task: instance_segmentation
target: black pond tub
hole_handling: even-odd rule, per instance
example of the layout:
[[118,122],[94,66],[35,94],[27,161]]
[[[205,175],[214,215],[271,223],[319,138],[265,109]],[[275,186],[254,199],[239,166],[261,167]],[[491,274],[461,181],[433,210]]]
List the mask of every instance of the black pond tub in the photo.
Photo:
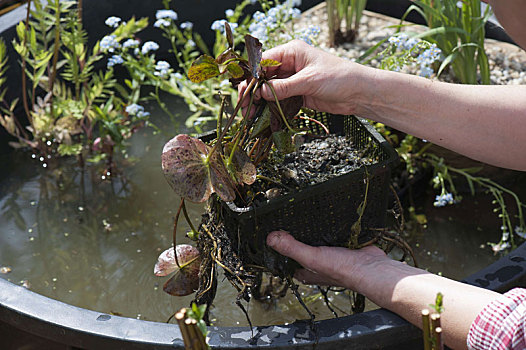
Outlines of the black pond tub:
[[[178,325],[145,321],[104,314],[72,306],[40,295],[0,278],[0,349],[19,349],[23,346],[34,349],[184,349],[183,342]],[[379,309],[359,314],[316,322],[314,328],[305,322],[298,322],[288,325],[280,325],[250,328],[246,327],[210,327],[210,346],[215,349],[251,349],[259,347],[274,349],[408,349],[420,349],[422,343],[420,330],[396,315],[384,309]],[[504,292],[514,287],[526,285],[526,242],[509,254],[486,268],[466,278],[463,282],[499,292]]]

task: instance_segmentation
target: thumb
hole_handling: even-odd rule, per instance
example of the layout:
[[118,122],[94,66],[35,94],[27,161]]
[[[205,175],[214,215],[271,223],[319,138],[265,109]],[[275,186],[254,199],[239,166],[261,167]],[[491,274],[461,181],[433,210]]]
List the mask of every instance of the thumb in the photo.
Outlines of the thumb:
[[[304,95],[304,84],[301,83],[301,78],[297,74],[290,77],[282,79],[274,79],[269,81],[268,84],[272,85],[273,88],[278,100],[282,100],[289,97],[295,96],[299,96]],[[267,84],[263,84],[261,88],[261,95],[265,100],[270,101],[275,101],[274,95],[271,89]]]
[[283,231],[276,231],[270,233],[267,237],[267,245],[274,249],[279,253],[295,260],[304,267],[316,271],[319,264],[317,261],[320,257],[320,251],[319,247],[313,247],[300,242],[288,233]]

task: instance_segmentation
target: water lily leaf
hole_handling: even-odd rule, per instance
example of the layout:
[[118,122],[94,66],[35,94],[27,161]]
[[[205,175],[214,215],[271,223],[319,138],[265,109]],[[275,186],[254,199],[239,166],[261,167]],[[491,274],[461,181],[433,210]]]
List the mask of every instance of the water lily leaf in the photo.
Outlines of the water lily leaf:
[[[246,153],[238,148],[236,148],[233,158],[232,164],[235,177],[240,185],[242,183],[249,185],[255,182],[256,178],[256,168]],[[230,144],[225,145],[225,154],[229,156],[233,148],[232,143],[228,143]]]
[[295,151],[295,148],[292,140],[292,136],[289,132],[284,130],[279,130],[281,131],[274,132],[272,135],[274,143],[279,152],[285,154],[291,153]]
[[[200,255],[198,249],[193,246],[186,244],[180,244],[176,246],[175,252],[177,252],[178,261],[182,269],[195,270],[197,265],[197,272],[200,261]],[[154,268],[154,274],[157,276],[166,276],[180,269],[179,268],[175,259],[174,248],[170,247],[164,251],[159,255],[158,260]]]
[[266,60],[262,60],[260,64],[262,68],[263,67],[276,67],[281,65],[282,63],[275,60],[269,59],[264,59]]
[[227,69],[231,76],[236,79],[241,78],[244,76],[244,72],[242,68],[241,68],[239,64],[232,62],[227,65]]
[[202,55],[193,62],[188,72],[188,77],[191,81],[195,83],[199,83],[211,78],[218,76],[220,72],[218,64],[212,56],[206,55]]
[[252,76],[259,80],[261,71],[260,64],[262,56],[262,45],[258,39],[252,36],[247,34],[245,37],[245,43],[248,56],[248,60]]
[[162,168],[165,176],[168,182],[176,193],[181,196],[190,201],[197,202],[204,202],[215,192],[225,201],[231,201],[235,199],[235,194],[233,186],[220,154],[216,151],[207,162],[207,158],[211,148],[198,139],[183,134],[179,134],[164,145],[162,156]]
[[234,45],[234,43],[232,31],[230,26],[226,20],[224,24],[225,30],[225,32],[227,40],[229,47],[233,49]]
[[178,272],[173,276],[165,283],[163,287],[163,291],[171,295],[176,296],[186,296],[193,293],[198,289],[199,285],[199,277],[195,278],[181,272]]

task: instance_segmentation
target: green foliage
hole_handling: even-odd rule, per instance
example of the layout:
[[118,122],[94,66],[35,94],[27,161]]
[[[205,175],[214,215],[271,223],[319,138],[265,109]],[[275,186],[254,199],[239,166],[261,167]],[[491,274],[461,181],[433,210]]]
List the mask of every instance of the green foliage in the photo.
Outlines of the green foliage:
[[[22,99],[29,124],[29,135],[13,113],[14,106],[1,111],[7,115],[1,117],[2,125],[9,133],[18,138],[18,145],[29,146],[44,155],[49,155],[89,157],[96,160],[107,159],[109,168],[113,166],[113,154],[115,149],[125,152],[123,147],[127,138],[147,122],[147,112],[139,116],[130,114],[124,109],[137,100],[136,95],[129,93],[118,84],[111,66],[103,71],[96,71],[96,64],[104,58],[104,51],[99,40],[91,50],[87,44],[88,39],[79,14],[76,1],[47,0],[43,2],[33,2],[27,21],[20,22],[16,28],[17,36],[13,43],[14,48],[21,58],[23,74],[22,79],[24,89]],[[139,20],[133,19],[119,28],[112,34],[119,40],[132,36],[147,26],[147,19]],[[0,57],[0,84],[5,78],[5,48],[0,46]],[[133,76],[130,85],[135,86],[141,84]],[[2,102],[6,106],[5,89],[0,95]]]
[[[327,0],[326,6],[327,10],[329,35],[329,46],[335,46],[338,36],[349,41],[354,41],[358,33],[360,21],[366,6],[367,0]],[[345,20],[345,35],[341,30],[341,24],[342,20]]]
[[415,0],[413,5],[409,7],[402,19],[412,11],[418,12],[426,20],[429,30],[417,36],[426,38],[430,41],[436,43],[446,57],[439,70],[439,74],[449,63],[458,81],[465,84],[475,84],[479,83],[486,84],[490,83],[488,59],[484,50],[485,26],[490,14],[489,6],[483,14],[481,11],[480,0],[466,0],[461,2],[462,6],[458,8],[456,0]]
[[207,305],[206,304],[200,305],[198,306],[194,301],[191,306],[191,308],[187,308],[186,310],[186,314],[188,317],[197,321],[197,325],[205,338],[208,334],[208,330],[204,318],[205,314]]
[[428,305],[437,313],[440,314],[444,312],[443,301],[443,294],[439,292],[438,292],[436,296],[435,302],[436,303]]

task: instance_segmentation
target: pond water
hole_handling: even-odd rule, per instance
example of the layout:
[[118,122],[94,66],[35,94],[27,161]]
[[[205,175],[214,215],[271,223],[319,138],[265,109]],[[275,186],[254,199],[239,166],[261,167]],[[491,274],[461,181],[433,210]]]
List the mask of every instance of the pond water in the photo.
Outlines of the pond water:
[[[122,168],[125,178],[102,179],[103,173],[90,169],[82,171],[72,165],[56,168],[43,168],[39,159],[32,159],[31,154],[14,152],[2,159],[3,169],[0,175],[0,267],[9,267],[12,271],[0,276],[16,284],[23,284],[37,293],[83,308],[130,317],[163,322],[178,309],[187,306],[194,296],[173,297],[163,292],[162,287],[167,278],[153,276],[153,267],[160,252],[170,246],[173,217],[179,201],[166,182],[161,171],[160,158],[162,146],[177,130],[169,124],[163,125],[161,134],[154,135],[151,129],[145,129],[133,137],[129,153],[138,161]],[[409,238],[421,266],[459,280],[498,259],[486,245],[487,241],[498,241],[500,223],[489,212],[487,196],[477,201],[467,197],[459,207],[438,209],[431,206],[424,208],[429,220],[427,229]],[[307,314],[291,294],[276,303],[250,302],[249,313],[254,325],[281,324],[307,318]],[[222,276],[211,316],[218,326],[247,325],[246,317],[234,304],[236,291]],[[302,287],[304,297],[313,296],[309,306],[321,320],[332,316],[314,288]],[[347,294],[333,294],[331,298],[336,306],[348,312],[350,308]],[[189,210],[197,225],[203,205],[190,205]],[[190,243],[184,236],[186,222],[181,219],[178,243]],[[172,108],[186,111],[179,101]],[[423,203],[433,203],[431,196]],[[482,214],[485,218],[484,222],[479,220]],[[187,116],[181,113],[182,121]],[[370,303],[367,308],[376,307]]]

